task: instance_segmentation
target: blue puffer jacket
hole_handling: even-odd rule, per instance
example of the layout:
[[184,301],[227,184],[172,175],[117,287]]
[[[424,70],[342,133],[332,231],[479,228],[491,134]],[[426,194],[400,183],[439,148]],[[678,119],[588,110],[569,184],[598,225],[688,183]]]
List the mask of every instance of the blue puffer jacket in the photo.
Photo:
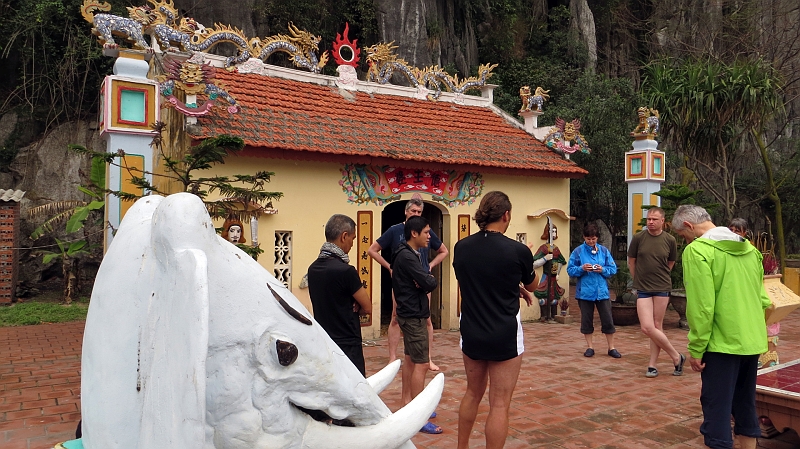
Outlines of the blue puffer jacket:
[[[599,244],[595,245],[597,249],[596,254],[592,254],[592,247],[584,243],[578,247],[571,253],[567,268],[568,276],[577,278],[575,298],[590,301],[606,300],[610,298],[607,279],[617,273],[617,267],[615,262],[608,249]],[[586,263],[603,266],[601,273],[584,271],[581,266]]]

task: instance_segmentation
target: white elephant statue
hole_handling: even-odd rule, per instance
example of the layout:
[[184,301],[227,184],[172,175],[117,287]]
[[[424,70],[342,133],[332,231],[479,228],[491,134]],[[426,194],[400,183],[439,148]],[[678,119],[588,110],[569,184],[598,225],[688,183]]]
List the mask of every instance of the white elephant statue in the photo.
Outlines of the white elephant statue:
[[[194,195],[182,193],[167,197],[149,196],[138,200],[126,215],[98,271],[85,328],[82,359],[82,444],[85,449],[372,449],[413,448],[410,438],[425,424],[441,398],[444,382],[443,374],[437,375],[423,392],[409,404],[393,414],[377,395],[396,375],[400,362],[395,362],[366,380],[290,291],[250,257],[217,235],[203,203]],[[304,410],[322,411],[334,420],[349,420],[355,427],[336,426],[312,419]]]

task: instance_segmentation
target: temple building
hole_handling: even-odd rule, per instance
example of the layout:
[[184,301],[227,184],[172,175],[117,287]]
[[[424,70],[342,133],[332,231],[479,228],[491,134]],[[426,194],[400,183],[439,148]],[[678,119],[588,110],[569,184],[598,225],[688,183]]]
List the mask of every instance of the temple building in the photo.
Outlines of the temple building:
[[[365,48],[369,71],[365,80],[359,79],[355,70],[361,50],[344,37],[334,43],[333,54],[339,76],[320,74],[328,53],[319,58],[293,56],[294,63],[305,70],[266,65],[268,39],[238,57],[215,56],[198,50],[199,46],[187,40],[178,51],[162,52],[154,35],[148,74],[140,52],[118,51],[114,73],[105,81],[103,117],[115,126],[104,129],[108,141],[124,149],[131,164],[143,153],[139,166],[158,171],[158,155],[145,154],[152,149],[125,148],[138,136],[147,134],[148,120],[160,120],[168,125],[163,138],[176,148],[187,148],[203,139],[224,134],[242,138],[246,148],[202,176],[247,174],[264,171],[275,172],[266,190],[283,192],[283,197],[241,230],[249,242],[255,239],[264,252],[257,260],[311,309],[303,278],[325,240],[323,227],[331,214],[345,214],[357,221],[358,240],[349,255],[373,301],[373,314],[361,324],[364,338],[377,338],[391,311],[391,282],[387,271],[367,256],[367,248],[390,226],[404,221],[404,205],[414,195],[420,195],[426,205],[423,214],[451,253],[458,240],[478,230],[472,218],[483,194],[497,189],[508,194],[513,205],[511,225],[506,235],[538,248],[549,220],[560,229],[559,242],[568,253],[569,229],[570,179],[581,178],[587,172],[533,135],[544,133],[529,122],[542,112],[527,111],[527,126],[493,104],[492,85],[486,82],[493,66],[481,66],[478,76],[462,80],[432,69],[418,70],[391,56],[390,45]],[[430,304],[435,328],[457,329],[460,297],[450,255],[434,272],[440,283]],[[522,305],[522,320],[539,319],[539,307]],[[389,84],[393,70],[395,77],[405,75],[412,87]],[[123,189],[132,189],[122,172],[110,177]],[[197,80],[186,79],[192,68],[203,68]],[[140,69],[128,71],[125,58],[134,60]],[[137,76],[148,90],[143,95],[135,86]],[[570,288],[565,273],[558,281],[562,288]],[[120,218],[128,206],[118,203],[116,212]],[[133,103],[144,107],[146,111],[131,113]],[[160,95],[151,96],[154,82],[158,81]],[[125,130],[126,123],[140,124]]]

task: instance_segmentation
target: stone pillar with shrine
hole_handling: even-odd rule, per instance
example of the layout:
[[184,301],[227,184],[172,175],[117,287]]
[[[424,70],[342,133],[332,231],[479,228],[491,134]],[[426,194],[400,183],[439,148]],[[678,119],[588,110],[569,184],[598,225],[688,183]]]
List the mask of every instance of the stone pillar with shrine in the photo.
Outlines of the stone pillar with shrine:
[[[149,53],[139,50],[107,50],[106,54],[117,56],[113,69],[113,74],[105,77],[101,87],[99,122],[101,137],[106,143],[106,152],[121,154],[114,163],[108,166],[106,185],[108,189],[140,195],[144,193],[141,188],[131,182],[132,176],[144,177],[152,182],[153,156],[150,144],[154,135],[153,127],[160,118],[160,110],[158,90],[158,82],[147,78],[150,67],[146,57]],[[106,232],[104,242],[107,249],[126,211],[132,206],[133,202],[123,201],[115,195],[106,194],[105,220],[110,226]]]
[[639,124],[630,135],[635,138],[631,149],[625,154],[625,180],[628,184],[628,216],[627,241],[629,245],[634,234],[642,229],[641,223],[644,216],[644,206],[660,206],[662,200],[654,193],[660,190],[661,186],[665,179],[665,153],[657,149],[658,143],[655,139],[659,128],[658,111],[645,107],[640,107],[637,112],[639,117]]

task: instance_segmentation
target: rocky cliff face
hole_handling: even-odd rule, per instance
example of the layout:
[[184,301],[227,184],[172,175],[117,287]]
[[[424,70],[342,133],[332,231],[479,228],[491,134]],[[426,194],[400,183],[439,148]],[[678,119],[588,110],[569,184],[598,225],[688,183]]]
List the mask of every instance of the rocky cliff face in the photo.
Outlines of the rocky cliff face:
[[[27,192],[20,203],[22,220],[20,243],[22,247],[48,245],[53,243],[52,239],[43,238],[33,243],[28,237],[35,228],[42,223],[43,219],[34,220],[28,219],[28,209],[51,202],[72,200],[81,201],[87,200],[84,194],[78,191],[77,187],[88,182],[88,176],[91,164],[89,157],[76,154],[68,150],[68,144],[77,144],[98,150],[105,148],[96,129],[86,121],[78,121],[63,124],[29,145],[20,148],[8,171],[0,174],[0,189],[18,189]],[[49,268],[41,265],[41,256],[34,255],[31,250],[21,250],[20,255],[20,265],[19,282],[36,283],[49,276]],[[0,130],[31,125],[10,112],[0,119]],[[102,244],[102,236],[98,227],[89,225],[86,229],[86,234],[94,235],[89,241]],[[81,239],[85,235],[77,233],[65,238],[62,234],[62,239]],[[60,266],[54,266],[52,274],[60,274]]]
[[380,40],[387,42],[394,41],[399,46],[398,54],[413,66],[422,67],[436,64],[442,67],[453,66],[463,75],[470,75],[470,69],[478,64],[477,37],[465,0],[375,0],[377,12]]

